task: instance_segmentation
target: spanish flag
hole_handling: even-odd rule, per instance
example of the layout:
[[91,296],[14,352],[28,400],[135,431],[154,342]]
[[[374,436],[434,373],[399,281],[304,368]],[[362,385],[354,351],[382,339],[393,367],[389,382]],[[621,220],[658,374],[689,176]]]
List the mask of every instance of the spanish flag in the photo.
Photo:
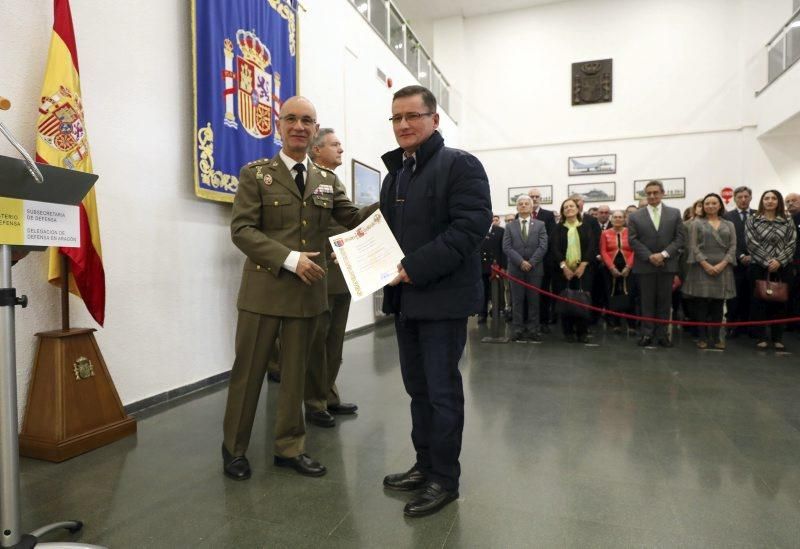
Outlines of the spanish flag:
[[[68,0],[54,0],[54,22],[37,123],[36,154],[38,162],[85,172],[93,172],[84,120],[84,113],[81,98],[78,58],[70,8]],[[70,259],[69,291],[82,298],[88,310],[97,323],[103,326],[105,307],[105,280],[95,193],[93,188],[83,200],[80,208],[81,244],[79,248],[51,248],[48,281],[60,287],[62,270],[61,253]]]

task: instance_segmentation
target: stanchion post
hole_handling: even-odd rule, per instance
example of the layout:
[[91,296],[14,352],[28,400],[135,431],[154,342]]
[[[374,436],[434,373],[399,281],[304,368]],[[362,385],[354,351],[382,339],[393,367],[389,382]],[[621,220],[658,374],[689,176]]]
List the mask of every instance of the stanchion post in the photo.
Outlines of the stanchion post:
[[[493,270],[491,282],[492,302],[492,316],[491,335],[487,337],[482,338],[481,342],[488,343],[509,343],[509,338],[504,335],[505,327],[501,325],[500,296],[502,280]],[[503,330],[502,336],[501,329]]]

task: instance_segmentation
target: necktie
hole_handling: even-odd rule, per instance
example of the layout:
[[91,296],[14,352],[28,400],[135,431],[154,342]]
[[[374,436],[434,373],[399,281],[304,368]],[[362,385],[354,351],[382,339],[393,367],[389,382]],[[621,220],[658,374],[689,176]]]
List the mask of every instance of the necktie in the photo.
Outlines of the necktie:
[[525,243],[528,239],[528,235],[527,220],[523,220],[521,221],[522,225],[522,238]]
[[533,220],[534,219],[538,219],[537,210],[534,210],[532,213]]
[[740,210],[740,215],[742,223],[745,223],[746,221],[747,216],[747,212],[746,210],[742,210],[741,212]]
[[305,172],[305,166],[301,163],[297,163],[294,167],[296,174],[294,179],[301,196],[305,195],[304,194],[305,186],[303,175],[304,170]]
[[657,207],[653,206],[652,209],[652,219],[656,230],[658,230],[660,223],[660,216],[659,211]]
[[404,202],[406,197],[410,180],[412,175],[415,162],[414,156],[404,159],[402,168],[397,176],[396,185],[397,183],[396,192],[396,201],[400,203]]

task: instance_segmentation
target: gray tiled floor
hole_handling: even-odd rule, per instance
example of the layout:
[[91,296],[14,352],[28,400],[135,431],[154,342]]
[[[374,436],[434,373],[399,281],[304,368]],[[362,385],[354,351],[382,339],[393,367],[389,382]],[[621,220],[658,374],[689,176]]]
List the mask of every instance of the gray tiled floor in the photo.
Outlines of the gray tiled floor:
[[[249,482],[233,482],[222,476],[219,449],[225,387],[217,387],[140,418],[138,435],[59,465],[22,459],[23,517],[26,530],[57,520],[78,517],[87,525],[77,539],[116,548],[383,547],[799,547],[800,543],[800,356],[756,352],[752,340],[733,340],[725,352],[696,350],[689,339],[676,336],[677,349],[641,350],[629,339],[597,329],[590,346],[567,344],[553,334],[542,344],[489,345],[479,342],[488,329],[470,323],[470,338],[462,365],[467,402],[461,499],[435,516],[409,521],[401,513],[408,495],[382,492],[383,474],[404,470],[413,462],[408,404],[399,375],[396,345],[391,324],[348,341],[340,385],[346,398],[360,404],[359,417],[341,418],[336,429],[309,428],[307,451],[328,466],[329,474],[322,479],[308,479],[271,465],[272,414],[277,386],[267,387],[248,455],[255,473]],[[800,350],[800,339],[790,335],[786,343]]]

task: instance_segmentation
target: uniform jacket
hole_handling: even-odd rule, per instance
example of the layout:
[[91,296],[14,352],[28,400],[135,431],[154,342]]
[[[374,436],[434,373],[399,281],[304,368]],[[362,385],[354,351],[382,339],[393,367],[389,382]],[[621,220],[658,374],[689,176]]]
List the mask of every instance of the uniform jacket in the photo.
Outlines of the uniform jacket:
[[[686,233],[680,211],[675,208],[668,207],[662,203],[659,227],[657,231],[648,211],[650,206],[644,207],[630,214],[628,223],[630,245],[634,249],[635,258],[633,273],[646,274],[661,272],[674,273],[679,272],[679,258],[685,243]],[[650,263],[649,258],[653,253],[660,253],[665,250],[669,256],[662,267],[657,267]]]
[[[329,240],[326,239],[326,248],[327,268],[328,272],[327,279],[327,295],[349,294],[349,290],[345,281],[344,276],[339,265],[330,258],[333,251]],[[333,220],[330,224],[328,230],[328,238],[346,231],[347,229],[337,223]]]
[[492,211],[488,178],[482,165],[475,157],[463,151],[445,147],[443,138],[437,131],[416,150],[416,163],[400,218],[395,218],[396,177],[402,165],[403,151],[400,147],[382,156],[388,172],[381,189],[380,207],[390,225],[405,256],[401,263],[413,283],[385,287],[383,309],[386,314],[401,314],[412,319],[444,320],[464,318],[481,310],[483,293],[479,247],[491,225]]
[[501,227],[492,225],[482,243],[480,251],[481,255],[482,274],[486,275],[490,274],[492,264],[497,263],[500,267],[505,268],[506,264],[506,259],[503,250],[503,241],[505,230]]
[[240,310],[267,315],[293,317],[309,317],[318,315],[327,309],[327,277],[307,287],[298,276],[282,267],[290,251],[323,252],[313,260],[326,269],[325,246],[331,217],[346,227],[355,227],[377,209],[377,204],[360,210],[347,198],[342,185],[334,173],[310,163],[306,174],[305,191],[302,198],[293,178],[278,155],[273,158],[261,160],[248,164],[241,170],[238,189],[233,204],[231,230],[233,242],[246,256],[237,305]]
[[529,217],[530,225],[528,229],[528,240],[523,242],[520,219],[516,219],[507,225],[503,241],[503,250],[508,258],[508,270],[511,275],[519,277],[523,272],[520,267],[523,260],[530,262],[534,267],[531,272],[536,275],[544,275],[543,259],[548,249],[548,238],[544,221]]

